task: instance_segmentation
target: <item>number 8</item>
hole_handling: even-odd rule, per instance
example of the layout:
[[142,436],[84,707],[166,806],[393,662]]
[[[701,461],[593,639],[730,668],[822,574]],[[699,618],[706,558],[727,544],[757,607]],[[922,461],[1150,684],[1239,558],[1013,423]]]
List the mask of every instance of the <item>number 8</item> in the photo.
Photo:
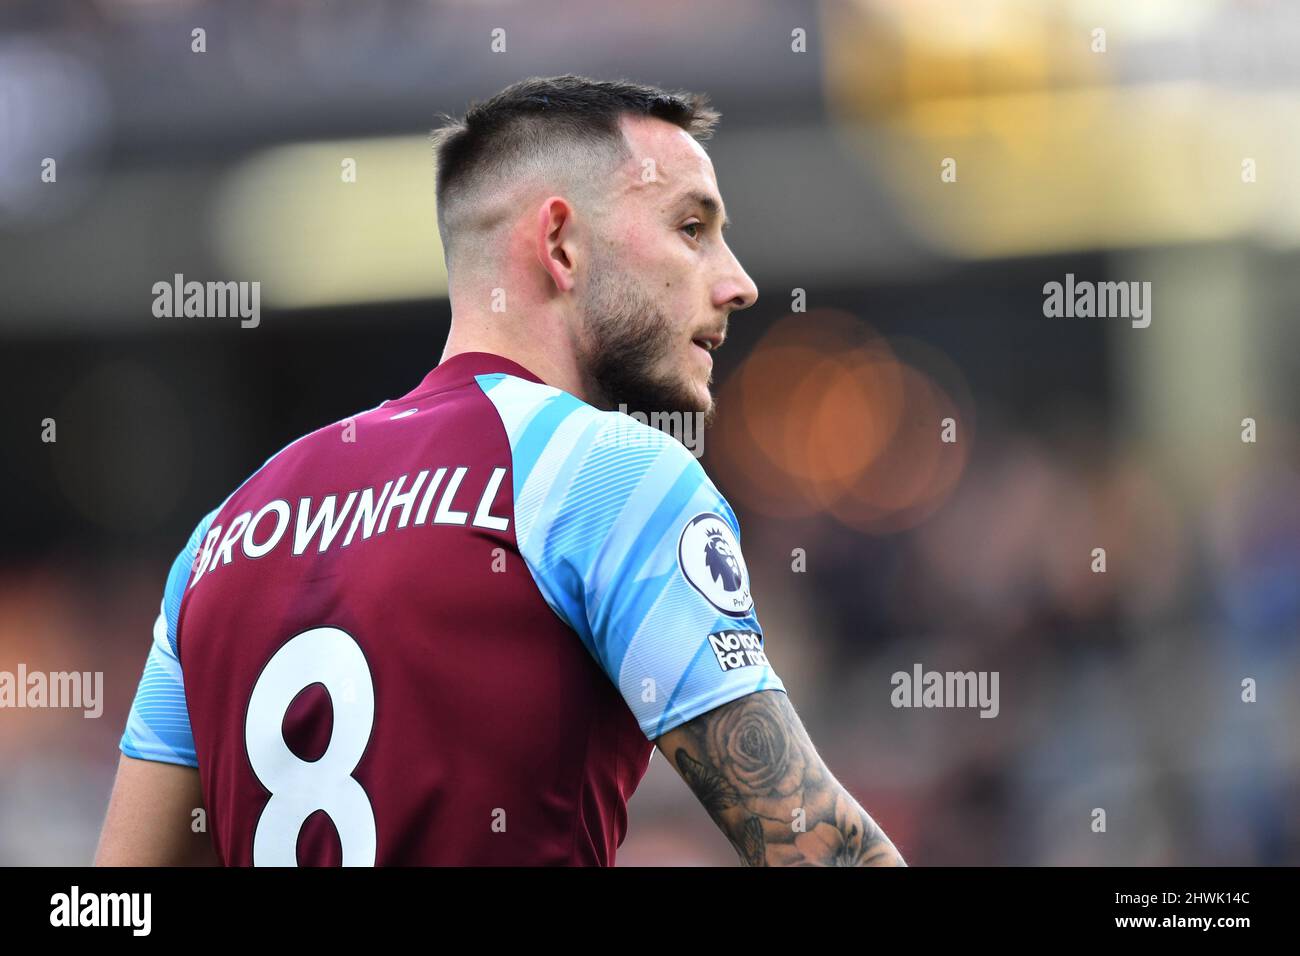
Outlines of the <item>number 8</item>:
[[[246,715],[245,742],[254,775],[272,794],[257,822],[253,844],[253,866],[297,866],[297,838],[306,819],[317,810],[326,811],[341,839],[343,866],[374,866],[376,857],[377,829],[372,805],[360,783],[352,776],[364,753],[373,727],[375,708],[372,676],[361,648],[349,634],[335,627],[318,627],[296,635],[273,655],[254,686]],[[291,703],[303,689],[318,682],[326,686],[333,708],[333,730],[325,753],[317,761],[304,761],[290,750],[283,737],[283,721]]]

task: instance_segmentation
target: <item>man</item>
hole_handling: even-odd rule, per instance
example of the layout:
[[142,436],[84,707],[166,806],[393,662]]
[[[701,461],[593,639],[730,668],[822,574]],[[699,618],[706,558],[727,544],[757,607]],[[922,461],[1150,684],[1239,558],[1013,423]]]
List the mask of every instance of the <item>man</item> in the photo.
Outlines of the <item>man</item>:
[[[729,314],[754,304],[756,289],[723,240],[726,218],[710,160],[700,145],[718,118],[702,97],[569,76],[518,82],[437,132],[439,227],[446,251],[453,322],[441,363],[409,394],[299,439],[272,458],[199,524],[171,570],[144,675],[122,743],[123,755],[97,859],[100,864],[612,864],[626,830],[626,805],[657,746],[690,786],[746,864],[902,864],[895,847],[822,763],[766,658],[732,510],[689,452],[673,439],[613,409],[711,413],[711,352],[724,341]],[[209,833],[194,835],[190,820],[203,807]]]

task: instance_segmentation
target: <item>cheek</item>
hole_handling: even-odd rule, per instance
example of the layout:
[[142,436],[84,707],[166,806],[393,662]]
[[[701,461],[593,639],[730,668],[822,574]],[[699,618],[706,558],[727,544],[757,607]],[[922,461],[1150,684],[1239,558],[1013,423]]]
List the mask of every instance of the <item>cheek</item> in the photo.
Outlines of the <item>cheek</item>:
[[667,309],[674,325],[689,326],[694,315],[698,313],[701,297],[707,294],[693,262],[687,261],[674,261],[657,273],[653,280],[653,288],[657,296]]
[[643,224],[633,223],[616,232],[615,245],[608,251],[617,256],[627,265],[649,270],[655,269],[663,259],[667,250],[665,246],[660,240],[660,236],[647,230]]
[[690,283],[698,269],[698,264],[683,241],[673,233],[655,233],[649,235],[632,231],[624,251],[626,257],[623,261],[638,272],[645,283],[659,294],[676,294]]

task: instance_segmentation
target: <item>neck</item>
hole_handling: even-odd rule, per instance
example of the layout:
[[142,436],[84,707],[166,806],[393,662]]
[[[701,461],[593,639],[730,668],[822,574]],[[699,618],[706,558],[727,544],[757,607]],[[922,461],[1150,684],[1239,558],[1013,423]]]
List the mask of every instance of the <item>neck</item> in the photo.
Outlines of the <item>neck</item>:
[[567,392],[584,401],[591,401],[567,332],[558,323],[544,322],[532,323],[526,332],[497,312],[491,318],[467,313],[453,305],[451,327],[439,364],[457,355],[469,352],[486,352],[504,357],[526,368],[547,384]]

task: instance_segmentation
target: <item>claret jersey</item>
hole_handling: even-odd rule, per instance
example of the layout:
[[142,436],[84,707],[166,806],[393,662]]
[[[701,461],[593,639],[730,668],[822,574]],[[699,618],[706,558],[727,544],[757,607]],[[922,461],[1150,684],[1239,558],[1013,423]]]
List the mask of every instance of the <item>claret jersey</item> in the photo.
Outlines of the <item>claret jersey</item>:
[[300,438],[275,455],[199,523],[170,570],[145,667],[120,747],[130,757],[198,767],[214,848],[226,865],[612,865],[627,827],[626,802],[644,775],[657,737],[703,713],[759,689],[785,690],[766,658],[734,513],[691,454],[676,440],[621,413],[599,411],[499,355],[464,352],[438,366],[409,394]]

